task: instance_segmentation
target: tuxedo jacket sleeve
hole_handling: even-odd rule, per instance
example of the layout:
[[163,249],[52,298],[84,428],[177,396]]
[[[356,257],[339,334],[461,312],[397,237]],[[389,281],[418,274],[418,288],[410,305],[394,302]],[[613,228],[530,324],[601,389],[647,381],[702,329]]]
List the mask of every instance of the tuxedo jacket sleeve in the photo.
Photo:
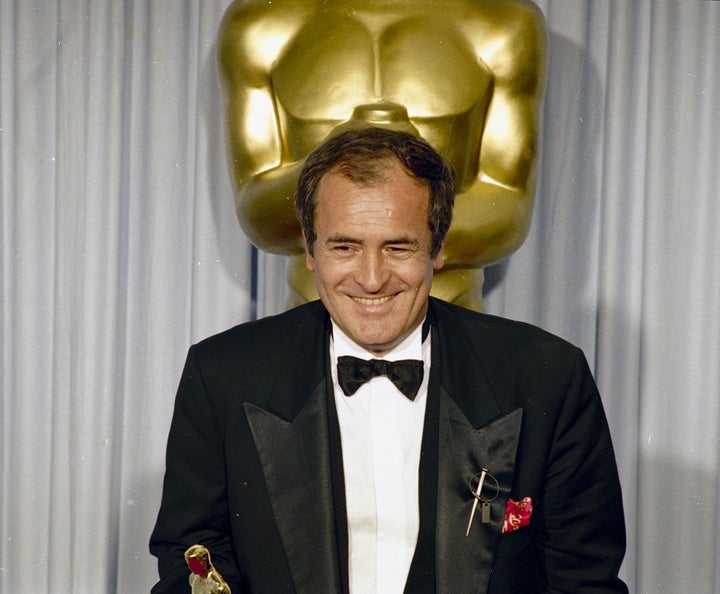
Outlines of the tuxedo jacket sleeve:
[[[295,396],[316,393],[323,383],[324,361],[317,355],[325,342],[325,310],[314,305],[310,314],[304,308],[258,322],[247,323],[205,340],[190,348],[178,390],[167,447],[166,468],[160,512],[150,542],[151,553],[157,557],[160,579],[153,589],[153,594],[189,594],[188,571],[183,555],[187,547],[198,542],[208,547],[214,564],[236,594],[244,592],[245,584],[253,584],[253,592],[295,592],[287,557],[287,543],[281,543],[276,510],[272,508],[261,461],[262,438],[268,448],[285,446],[282,442],[274,443],[273,427],[255,441],[248,419],[266,409],[273,409],[272,394],[285,394],[288,406],[277,413],[280,420],[297,417],[302,399]],[[307,485],[310,478],[298,484],[292,475],[282,476],[283,468],[266,469],[287,487],[287,494],[306,489],[323,489],[323,485]],[[304,516],[289,520],[297,530],[307,530],[306,522],[315,518],[320,505],[332,510],[330,502],[317,496]],[[287,459],[287,470],[299,472],[292,457],[302,445],[291,444],[280,456]],[[330,556],[327,550],[316,551],[308,547],[308,560],[321,572],[322,562],[311,555]],[[326,524],[330,519],[324,518],[318,524]]]
[[[625,550],[625,527],[621,491],[609,432],[595,385],[582,353],[577,351],[574,362],[569,360],[564,398],[554,413],[529,403],[524,409],[524,424],[518,449],[511,497],[518,501],[530,494],[534,507],[529,527],[502,535],[496,554],[490,592],[526,592],[627,593],[627,586],[617,577]],[[554,417],[551,437],[543,441],[534,439],[544,423],[533,422],[532,415],[546,415]],[[544,463],[533,463],[544,456]]]
[[167,447],[166,468],[160,512],[150,542],[151,552],[158,557],[160,580],[153,589],[154,594],[189,592],[183,553],[187,547],[197,542],[208,547],[215,565],[236,594],[244,592],[275,594],[302,592],[341,592],[340,545],[336,522],[330,450],[327,386],[325,379],[329,317],[319,301],[264,320],[243,324],[191,347],[179,386]]

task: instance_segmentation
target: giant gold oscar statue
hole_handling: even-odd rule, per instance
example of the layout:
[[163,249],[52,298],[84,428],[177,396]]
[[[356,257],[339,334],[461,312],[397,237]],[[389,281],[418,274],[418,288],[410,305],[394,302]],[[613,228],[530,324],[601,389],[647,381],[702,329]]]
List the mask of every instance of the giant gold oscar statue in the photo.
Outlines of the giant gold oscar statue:
[[306,268],[301,235],[291,197],[306,155],[338,128],[351,125],[378,125],[409,130],[424,137],[456,166],[459,183],[453,222],[444,246],[445,267],[435,274],[432,294],[472,309],[482,310],[483,267],[507,257],[523,243],[530,225],[539,153],[539,122],[546,75],[547,32],[541,12],[528,0],[250,0],[231,3],[220,26],[218,49],[225,101],[230,167],[239,222],[253,243],[265,251],[289,255],[289,306],[317,298],[314,282]]

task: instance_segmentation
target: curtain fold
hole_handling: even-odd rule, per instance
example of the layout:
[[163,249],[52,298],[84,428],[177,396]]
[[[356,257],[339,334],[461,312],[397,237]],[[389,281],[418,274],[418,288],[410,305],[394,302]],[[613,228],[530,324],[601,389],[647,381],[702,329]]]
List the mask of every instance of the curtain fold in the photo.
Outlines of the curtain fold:
[[[214,39],[228,0],[173,1],[0,0],[0,352],[0,592],[135,592],[148,591],[157,574],[146,545],[159,504],[166,441],[177,383],[189,344],[237,323],[283,310],[286,292],[284,258],[255,252],[237,224],[226,158]],[[544,110],[542,163],[531,233],[516,255],[486,271],[486,306],[489,312],[537,324],[582,346],[593,367],[611,425],[624,491],[629,544],[622,572],[634,592],[720,591],[717,506],[720,502],[718,463],[720,388],[720,108],[720,3],[708,1],[538,0],[550,30],[550,71]]]

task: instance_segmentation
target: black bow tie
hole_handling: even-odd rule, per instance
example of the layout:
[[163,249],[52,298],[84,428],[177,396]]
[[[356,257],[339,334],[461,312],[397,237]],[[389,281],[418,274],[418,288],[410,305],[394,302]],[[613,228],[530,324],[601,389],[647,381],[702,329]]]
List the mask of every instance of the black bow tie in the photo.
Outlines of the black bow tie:
[[410,400],[414,400],[422,382],[424,371],[423,362],[419,360],[388,361],[379,359],[365,360],[350,356],[339,356],[337,366],[339,383],[346,396],[351,396],[365,383],[374,377],[384,375]]

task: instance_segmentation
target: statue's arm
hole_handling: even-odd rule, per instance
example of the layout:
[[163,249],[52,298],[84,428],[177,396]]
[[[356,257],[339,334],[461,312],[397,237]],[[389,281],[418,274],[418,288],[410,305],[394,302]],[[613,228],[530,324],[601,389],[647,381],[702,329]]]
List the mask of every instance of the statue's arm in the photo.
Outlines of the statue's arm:
[[224,94],[227,141],[231,177],[233,182],[236,208],[241,225],[248,236],[258,247],[281,253],[296,253],[302,250],[299,227],[294,211],[292,198],[301,163],[289,161],[283,153],[283,147],[271,80],[271,68],[297,28],[299,19],[286,14],[280,19],[266,13],[265,3],[251,3],[236,2],[227,11],[220,28],[218,39],[218,59]]
[[481,145],[478,175],[470,186],[461,190],[457,197],[452,227],[445,244],[446,268],[487,265],[502,259],[517,249],[526,237],[531,221],[539,152],[540,116],[546,76],[547,32],[543,16],[537,8],[522,4],[514,8],[512,18],[504,20],[514,24],[503,30],[495,41],[493,50],[478,48],[493,76],[494,86]]

